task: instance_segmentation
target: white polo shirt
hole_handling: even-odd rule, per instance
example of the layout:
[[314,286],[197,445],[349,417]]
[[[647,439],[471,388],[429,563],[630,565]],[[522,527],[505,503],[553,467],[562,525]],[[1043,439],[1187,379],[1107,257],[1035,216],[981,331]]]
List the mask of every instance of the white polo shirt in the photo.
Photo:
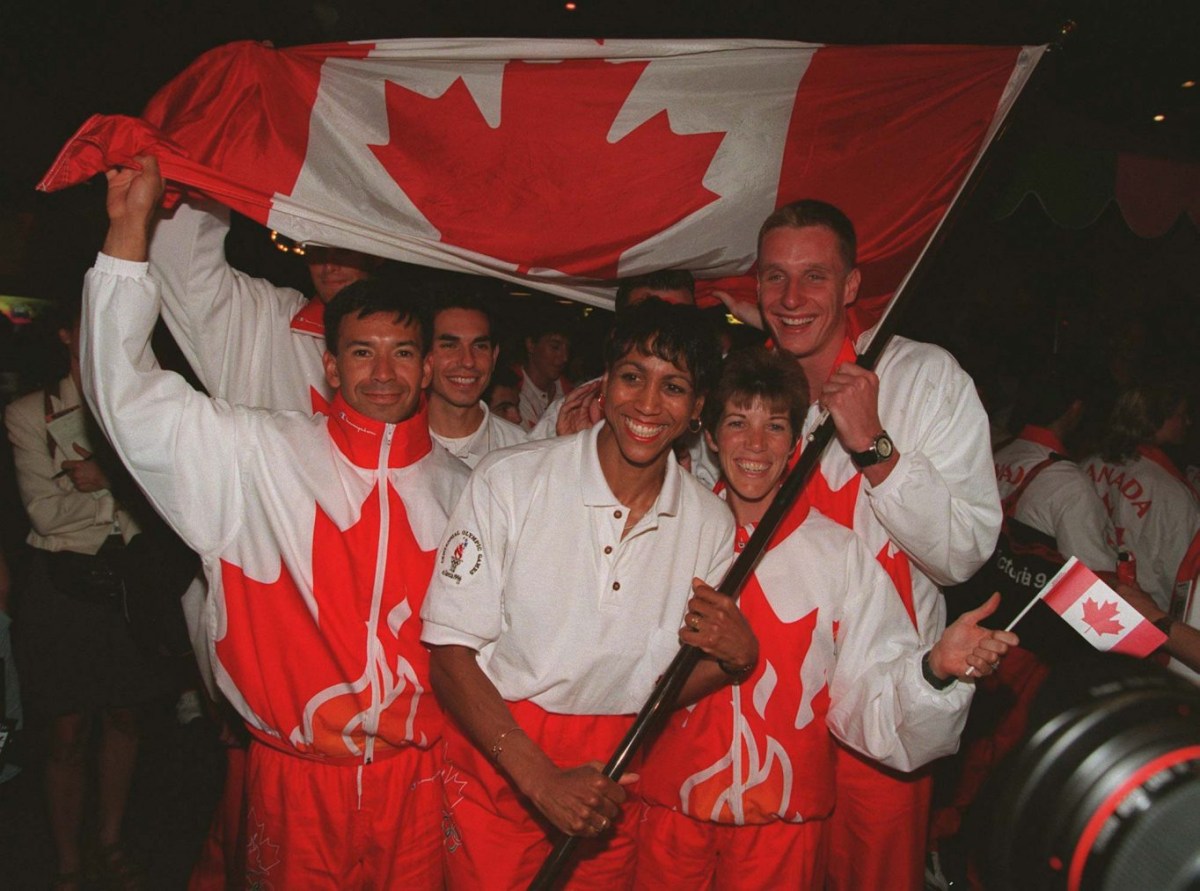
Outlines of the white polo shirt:
[[556,714],[629,714],[637,711],[679,648],[678,635],[694,576],[716,585],[733,561],[734,520],[725,506],[670,458],[662,490],[654,505],[622,541],[628,509],[611,492],[599,464],[596,441],[602,424],[574,435],[530,443],[489,455],[474,472],[451,517],[422,612],[424,642],[433,645],[462,645],[479,651],[480,666],[506,701],[529,701]]
[[479,402],[485,416],[478,428],[468,436],[454,438],[441,436],[431,428],[430,433],[433,440],[439,443],[469,467],[474,468],[488,454],[492,451],[529,441],[529,434],[517,425],[491,413],[485,402]]

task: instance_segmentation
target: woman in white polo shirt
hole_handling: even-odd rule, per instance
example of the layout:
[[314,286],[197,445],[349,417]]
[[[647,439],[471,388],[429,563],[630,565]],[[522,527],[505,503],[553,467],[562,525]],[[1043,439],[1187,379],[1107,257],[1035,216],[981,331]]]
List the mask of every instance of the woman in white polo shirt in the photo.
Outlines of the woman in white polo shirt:
[[[719,500],[676,464],[671,445],[685,430],[698,429],[703,397],[719,370],[719,347],[714,333],[696,309],[649,301],[620,318],[605,349],[604,423],[582,433],[516,447],[488,456],[473,475],[449,523],[424,608],[424,641],[433,647],[432,683],[450,716],[445,779],[449,811],[447,877],[451,888],[507,888],[527,885],[550,850],[547,828],[585,837],[569,887],[622,887],[631,880],[634,850],[626,792],[599,772],[683,638],[709,653],[690,678],[682,696],[694,699],[748,670],[757,659],[757,642],[733,604],[710,590],[688,596],[694,579],[716,584],[732,561],[733,521]],[[688,609],[705,615],[702,631],[679,628]]]

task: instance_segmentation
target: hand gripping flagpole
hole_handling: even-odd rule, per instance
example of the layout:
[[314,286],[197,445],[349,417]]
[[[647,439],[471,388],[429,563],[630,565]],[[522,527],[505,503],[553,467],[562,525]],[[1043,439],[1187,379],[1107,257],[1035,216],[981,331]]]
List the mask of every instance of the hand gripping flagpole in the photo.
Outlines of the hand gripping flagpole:
[[[716,590],[735,599],[759,562],[773,536],[812,474],[836,431],[832,418],[826,412],[817,426],[807,437],[799,459],[785,478],[774,500]],[[914,279],[920,281],[931,264],[923,261],[937,252],[980,181],[982,172],[995,156],[994,147],[1006,131],[1011,117],[1011,106],[995,136],[985,149],[917,264],[898,288],[866,349],[857,357],[857,365],[871,371],[897,327]],[[604,767],[603,774],[614,782],[623,775],[637,751],[672,709],[684,684],[703,653],[699,648],[684,644],[660,678],[628,731]],[[562,835],[529,886],[529,891],[551,891],[569,861],[581,837]],[[1073,30],[1073,22],[1059,30],[1064,38]]]

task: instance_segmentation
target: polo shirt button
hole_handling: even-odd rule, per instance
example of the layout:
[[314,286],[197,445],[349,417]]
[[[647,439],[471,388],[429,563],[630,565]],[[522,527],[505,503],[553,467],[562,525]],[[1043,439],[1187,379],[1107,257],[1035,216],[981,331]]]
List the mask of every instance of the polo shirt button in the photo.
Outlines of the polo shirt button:
[[617,510],[615,511],[614,512],[614,517],[618,519],[622,518],[623,514],[621,510]]
[[607,555],[611,554],[613,550],[612,546],[605,546],[604,550],[603,548],[603,552],[606,556]]
[[619,582],[614,582],[612,585],[612,590],[617,591],[619,591],[621,586]]

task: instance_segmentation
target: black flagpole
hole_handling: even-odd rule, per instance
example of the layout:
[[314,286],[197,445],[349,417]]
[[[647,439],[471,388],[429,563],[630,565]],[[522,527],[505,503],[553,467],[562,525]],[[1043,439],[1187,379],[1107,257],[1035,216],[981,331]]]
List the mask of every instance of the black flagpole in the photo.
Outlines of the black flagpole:
[[[773,502],[757,525],[749,540],[717,588],[720,593],[736,598],[757,565],[775,532],[817,466],[825,449],[835,435],[833,419],[827,416],[808,437],[799,459],[785,478]],[[949,210],[923,257],[893,301],[866,350],[857,359],[857,365],[869,370],[873,369],[884,347],[895,332],[907,301],[902,299],[914,290],[913,285],[928,275],[929,259],[940,249],[982,178],[982,173],[995,157],[994,148],[1006,132],[1014,109],[1021,98],[1029,93],[1035,71],[1031,72],[1027,81],[958,197]],[[635,754],[673,706],[686,680],[703,653],[700,649],[684,643],[659,680],[631,726],[604,768],[603,775],[615,781],[621,777]],[[562,835],[529,886],[527,891],[551,891],[580,840],[579,836]],[[1072,21],[1060,28],[1060,35],[1066,37],[1075,28]]]

